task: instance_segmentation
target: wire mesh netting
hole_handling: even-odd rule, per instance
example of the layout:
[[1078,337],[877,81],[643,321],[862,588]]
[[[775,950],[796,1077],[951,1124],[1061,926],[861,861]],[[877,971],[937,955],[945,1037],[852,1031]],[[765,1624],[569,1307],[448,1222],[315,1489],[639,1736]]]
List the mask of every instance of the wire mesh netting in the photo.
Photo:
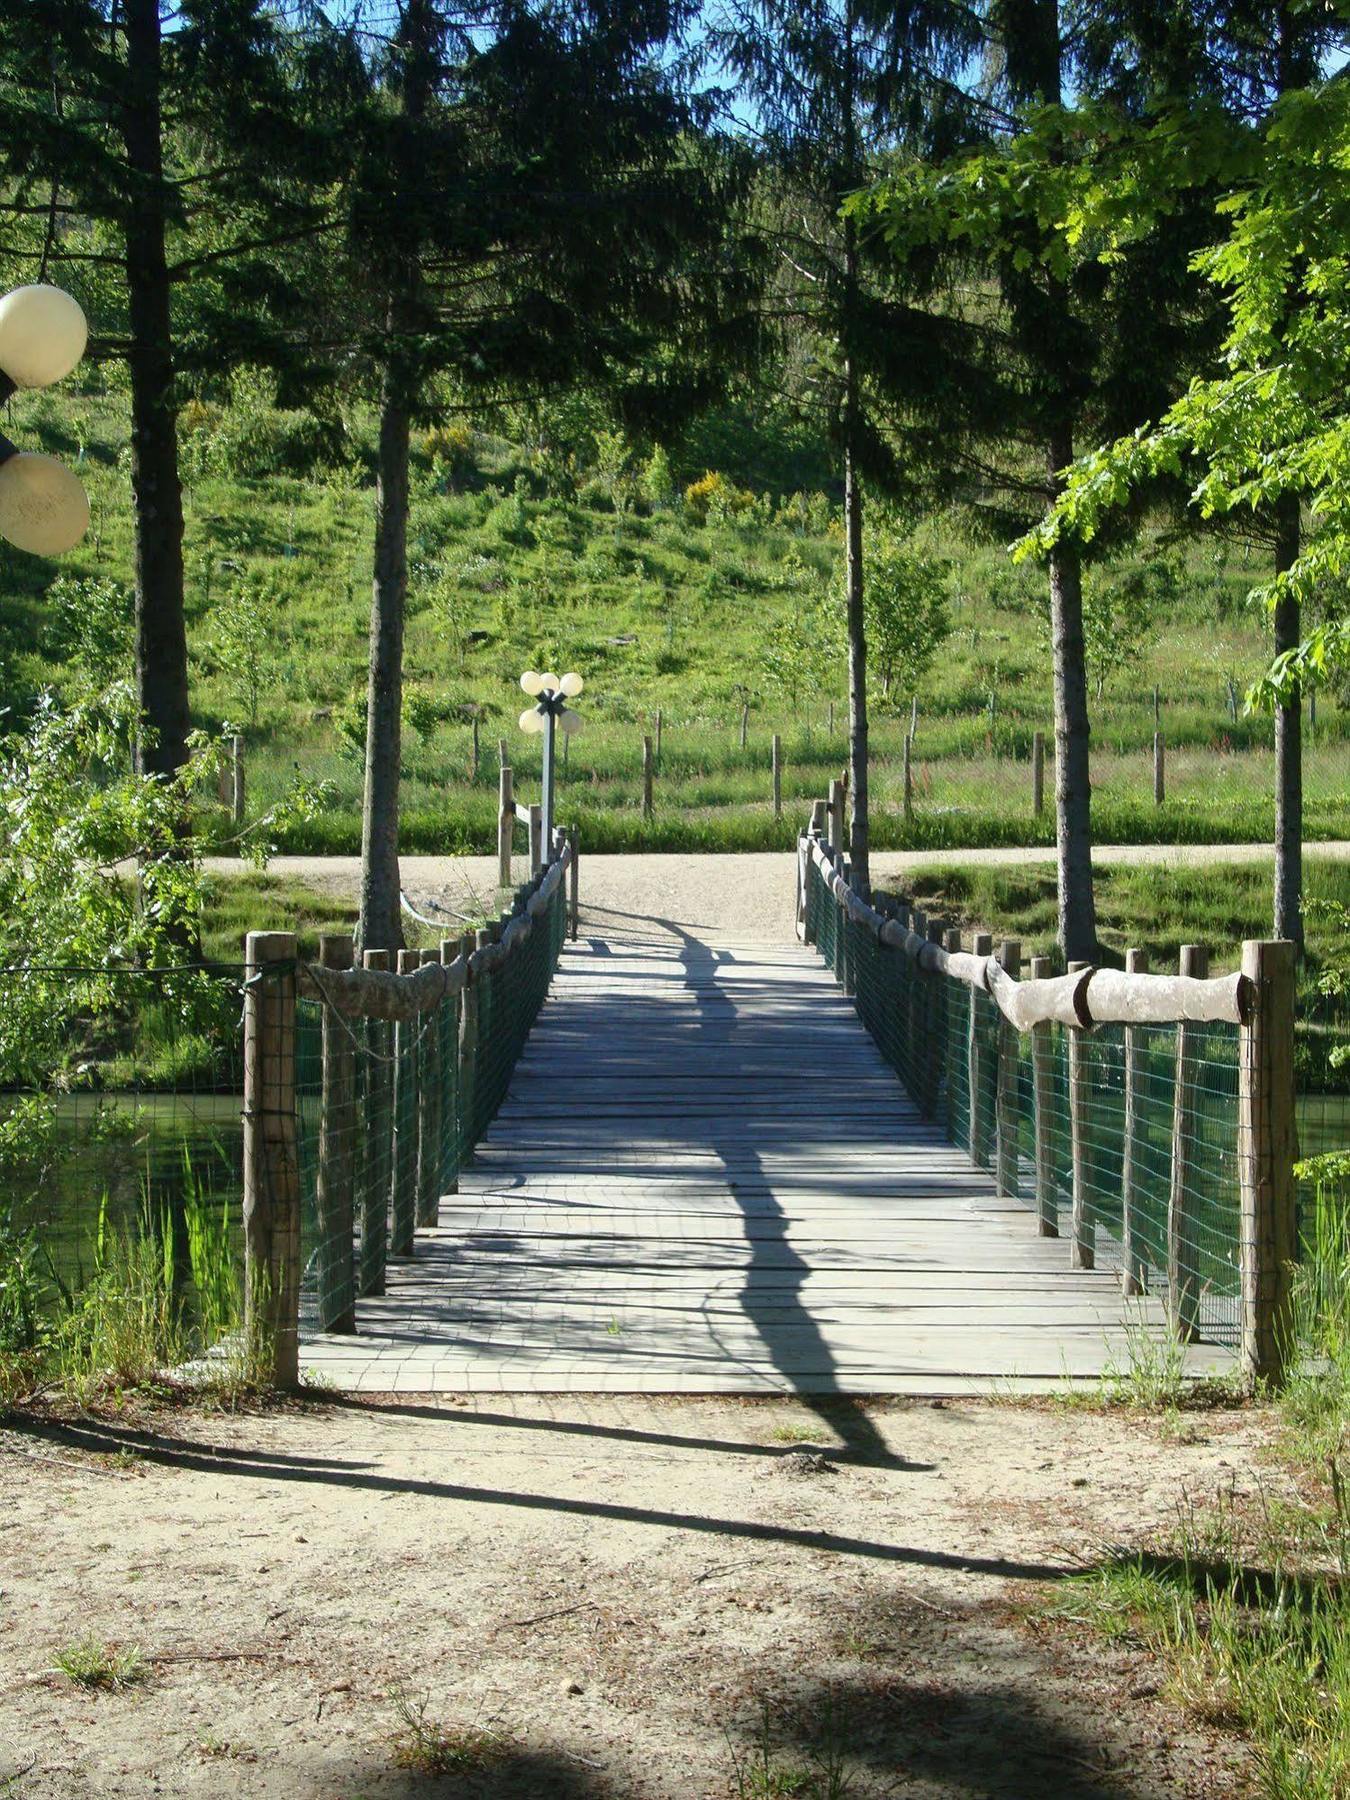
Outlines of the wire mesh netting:
[[811,861],[806,898],[806,932],[852,993],[861,1018],[922,1115],[939,1122],[948,1137],[994,1178],[999,1190],[1035,1208],[1043,1233],[1066,1238],[1066,1259],[1081,1267],[1128,1268],[1137,1288],[1161,1295],[1181,1331],[1236,1344],[1239,1328],[1238,1029],[1236,1025],[1098,1026],[1087,1032],[1048,1023],[1021,1035],[1005,1021],[992,997],[948,976],[927,971],[847,917]]

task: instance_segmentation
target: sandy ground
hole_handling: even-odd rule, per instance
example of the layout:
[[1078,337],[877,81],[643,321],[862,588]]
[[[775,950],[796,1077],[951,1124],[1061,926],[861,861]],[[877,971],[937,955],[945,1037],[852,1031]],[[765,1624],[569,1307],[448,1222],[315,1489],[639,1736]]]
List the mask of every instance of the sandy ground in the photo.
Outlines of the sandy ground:
[[[583,848],[580,871],[582,901],[592,931],[602,932],[608,923],[628,918],[657,920],[742,941],[780,941],[794,932],[795,858],[791,853],[587,856]],[[412,904],[425,910],[429,901],[454,910],[475,904],[489,911],[496,892],[496,858],[407,856],[402,859],[403,888]],[[1053,849],[993,849],[935,853],[877,852],[872,859],[874,884],[894,886],[908,869],[945,865],[1054,863]],[[1170,867],[1218,862],[1271,862],[1271,849],[1263,845],[1209,846],[1110,846],[1094,851],[1094,862],[1145,864]],[[278,856],[268,864],[272,874],[298,876],[319,890],[355,899],[359,890],[359,858]],[[1350,842],[1307,844],[1304,856],[1350,859]],[[208,859],[208,867],[221,872],[237,871],[242,865],[229,859]],[[516,879],[528,877],[527,858],[516,858]],[[286,928],[283,920],[259,920],[258,929]],[[459,928],[451,917],[447,922],[447,936]]]
[[[1260,1414],[1188,1415],[1181,1425],[1059,1408],[953,1402],[880,1404],[628,1399],[338,1403],[321,1397],[295,1411],[258,1417],[161,1417],[158,1431],[124,1425],[13,1425],[0,1434],[0,1793],[44,1800],[81,1796],[259,1796],[333,1800],[422,1795],[536,1795],[553,1800],[678,1800],[794,1792],[1006,1800],[1221,1799],[1251,1791],[1239,1745],[1184,1727],[1159,1693],[1159,1673],[1139,1651],[1034,1622],[1034,1610],[1073,1572],[1172,1519],[1179,1496],[1250,1487]],[[443,1727],[489,1727],[495,1754],[440,1780],[398,1766],[400,1691]],[[143,1650],[147,1679],[120,1692],[89,1694],[52,1669],[55,1653],[86,1635]],[[734,1768],[761,1736],[781,1772],[842,1754],[850,1782],[842,1788],[753,1785]]]

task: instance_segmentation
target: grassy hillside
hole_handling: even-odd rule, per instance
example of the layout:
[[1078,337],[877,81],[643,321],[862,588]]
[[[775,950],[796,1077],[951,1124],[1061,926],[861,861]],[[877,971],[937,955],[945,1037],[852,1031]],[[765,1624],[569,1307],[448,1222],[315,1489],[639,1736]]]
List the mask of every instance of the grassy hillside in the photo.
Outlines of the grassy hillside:
[[[651,507],[608,449],[606,476],[484,436],[452,431],[419,440],[411,537],[403,842],[411,850],[489,849],[494,823],[498,736],[505,736],[523,796],[537,789],[539,744],[517,730],[523,667],[576,667],[586,676],[585,731],[570,747],[561,807],[593,849],[784,846],[845,757],[843,648],[833,657],[834,681],[770,671],[766,651],[814,613],[841,557],[836,507],[821,491],[739,486],[759,469],[819,476],[816,458],[763,444],[725,421],[694,448],[728,457],[729,504],[705,518],[683,505],[677,487],[703,468],[675,463],[676,497]],[[357,848],[372,513],[369,419],[318,426],[304,415],[275,413],[245,387],[229,409],[190,405],[186,414],[188,592],[195,703],[200,724],[241,728],[248,743],[250,811],[267,807],[296,769],[333,782],[333,803],[282,847],[346,852]],[[1232,698],[1263,665],[1263,630],[1242,602],[1261,565],[1206,549],[1193,552],[1178,597],[1137,632],[1138,654],[1110,673],[1094,710],[1098,835],[1103,841],[1260,839],[1272,831],[1270,720],[1233,715]],[[911,697],[905,682],[875,719],[877,844],[898,848],[1051,841],[1050,817],[1031,818],[1031,733],[1050,726],[1049,657],[1037,578],[1012,570],[1000,548],[962,543],[942,520],[929,522],[924,547],[945,558],[953,633],[920,689],[913,820],[900,816],[900,757]],[[80,462],[94,506],[94,533],[61,567],[65,576],[129,581],[131,545],[124,404],[115,392],[23,397],[12,407],[12,435]],[[11,707],[61,675],[80,635],[46,592],[56,569],[6,550],[0,565],[0,676]],[[1308,832],[1324,836],[1344,830],[1350,733],[1345,712],[1324,695],[1308,760]],[[640,740],[658,707],[664,720],[654,819],[641,819]],[[1152,805],[1152,688],[1158,685],[1170,754],[1167,804]],[[769,800],[769,737],[777,730],[785,740],[784,818],[775,822]],[[480,711],[481,754],[475,780],[468,709]],[[739,747],[740,709],[751,704],[748,746]]]

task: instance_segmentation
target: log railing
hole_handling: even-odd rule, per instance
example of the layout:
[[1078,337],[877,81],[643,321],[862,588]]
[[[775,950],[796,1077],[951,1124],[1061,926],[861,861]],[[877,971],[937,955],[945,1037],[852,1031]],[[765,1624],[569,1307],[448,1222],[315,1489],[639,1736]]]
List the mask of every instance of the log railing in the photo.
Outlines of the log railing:
[[1074,965],[1058,976],[1038,957],[1022,978],[1020,946],[978,935],[968,950],[958,933],[896,899],[870,903],[854,890],[843,857],[828,839],[836,808],[819,803],[798,855],[798,931],[819,948],[919,1109],[992,1176],[1000,1193],[1024,1201],[1041,1235],[1063,1237],[1069,1266],[1117,1268],[1124,1294],[1156,1293],[1164,1299],[1171,1328],[1183,1342],[1202,1336],[1234,1343],[1249,1378],[1279,1379],[1282,1369],[1295,1238],[1293,1033],[1294,951],[1284,942],[1248,942],[1238,971],[1210,978],[1202,948],[1185,946],[1178,974],[1148,973],[1141,952],[1129,952],[1125,971]]
[[393,969],[387,952],[368,952],[357,968],[350,936],[325,935],[316,964],[299,960],[293,933],[250,932],[247,947],[244,1066],[246,1329],[253,1357],[278,1387],[298,1383],[301,1306],[322,1331],[357,1330],[361,1299],[383,1293],[388,1260],[413,1255],[417,1229],[436,1227],[441,1197],[457,1189],[458,1173],[495,1114],[556,966],[575,899],[575,857],[571,842],[559,832],[549,862],[520,890],[500,919],[429,950],[401,950]]

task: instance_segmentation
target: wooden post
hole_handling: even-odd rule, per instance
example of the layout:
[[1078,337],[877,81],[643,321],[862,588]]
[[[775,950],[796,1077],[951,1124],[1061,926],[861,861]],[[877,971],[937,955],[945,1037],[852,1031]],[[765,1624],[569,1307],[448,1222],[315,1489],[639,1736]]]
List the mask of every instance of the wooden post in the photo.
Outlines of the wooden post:
[[810,834],[819,837],[826,837],[828,830],[828,801],[818,799],[813,801],[809,827]]
[[244,1013],[244,1150],[245,1332],[250,1356],[272,1384],[284,1388],[299,1386],[298,1341],[301,1209],[295,1091],[296,936],[285,932],[249,932],[246,943],[247,982]]
[[[1070,1250],[1070,1266],[1077,1269],[1095,1268],[1095,1220],[1088,1201],[1087,1130],[1089,1088],[1087,1035],[1080,1027],[1066,1027],[1067,1040],[1068,1086],[1072,1173],[1072,1240]],[[1083,960],[1068,963],[1069,973],[1077,972],[1091,966]]]
[[1155,730],[1160,729],[1160,688],[1155,684],[1152,691],[1152,701]]
[[1165,757],[1162,731],[1155,731],[1153,742],[1153,784],[1155,805],[1162,806],[1165,798]]
[[1044,786],[1045,740],[1043,731],[1036,731],[1033,736],[1032,758],[1033,815],[1037,818],[1043,817],[1044,807]]
[[[418,1113],[418,1066],[417,1043],[420,1021],[412,1017],[394,1023],[394,1148],[391,1177],[391,1222],[390,1255],[407,1257],[413,1255],[416,1218],[416,1185]],[[408,975],[421,965],[419,951],[404,949],[397,953],[397,974]]]
[[528,828],[530,847],[530,872],[532,878],[536,877],[543,867],[544,851],[542,840],[542,804],[534,803],[528,808],[529,820]]
[[836,858],[841,854],[843,841],[844,805],[843,785],[838,781],[832,781],[829,788],[828,809],[829,824],[828,833],[828,847]]
[[[945,992],[947,977],[931,971],[923,971],[920,977],[927,990],[928,999],[925,1011],[927,1035],[925,1065],[926,1117],[937,1119],[945,1071],[946,1033],[945,1008]],[[927,920],[925,935],[929,943],[941,945],[944,939],[944,927],[940,919]]]
[[[944,1040],[944,1072],[946,1076],[945,1109],[942,1122],[946,1136],[951,1143],[957,1143],[955,1088],[955,1069],[958,1058],[952,1056],[952,1035],[959,1025],[957,984],[943,976],[939,978],[943,995],[941,1020]],[[962,948],[962,934],[958,928],[948,928],[943,932],[942,945],[950,953],[959,953]]]
[[579,828],[574,826],[567,829],[567,835],[571,846],[572,856],[568,872],[569,888],[569,936],[571,941],[576,942],[579,926]]
[[919,710],[917,694],[913,694],[911,701],[911,714],[910,727],[908,735],[911,740],[916,739]]
[[776,732],[771,739],[772,796],[775,819],[781,818],[782,810],[781,781],[781,737]]
[[[354,1205],[355,1144],[357,1131],[355,1096],[355,1043],[351,1024],[330,1006],[321,1002],[321,1111],[316,1188],[318,1247],[318,1310],[320,1330],[347,1334],[355,1332]],[[319,970],[350,970],[353,960],[353,941],[349,935],[324,933],[319,940]]]
[[[388,1244],[388,1223],[393,1147],[393,1087],[390,1057],[393,1031],[387,1021],[365,1020],[367,1056],[363,1059],[364,1075],[362,1134],[362,1174],[360,1198],[360,1263],[358,1292],[361,1297],[384,1294]],[[387,973],[390,959],[386,950],[369,950],[362,955],[365,969]]]
[[828,704],[828,712],[827,735],[832,739],[834,732],[834,725],[835,703],[831,699]]
[[649,820],[653,815],[653,749],[651,736],[644,736],[642,742],[642,817]]
[[[449,996],[441,1002],[445,1011],[441,1033],[441,1123],[442,1167],[441,1190],[444,1195],[458,1194],[458,1157],[460,1096],[458,1082],[458,1002],[456,996]],[[461,947],[459,938],[448,938],[440,942],[440,954],[442,965],[448,967],[459,957]]]
[[748,733],[748,722],[749,706],[746,702],[742,707],[740,725],[740,747],[743,751],[747,747]]
[[[985,1138],[986,1125],[985,1114],[986,1057],[979,1029],[978,990],[971,985],[969,996],[967,1058],[969,1098],[969,1152],[972,1162],[979,1166],[986,1166],[981,1161],[982,1156],[987,1157]],[[974,935],[971,951],[977,956],[987,958],[992,954],[993,944],[992,934],[981,932]]]
[[[1167,1224],[1168,1313],[1173,1330],[1181,1342],[1193,1342],[1197,1336],[1201,1287],[1199,1275],[1193,1183],[1196,1166],[1194,1028],[1184,1021],[1177,1023],[1171,1169]],[[1180,974],[1202,979],[1208,976],[1209,954],[1204,945],[1181,945]]]
[[[438,1225],[441,1193],[441,1135],[442,1083],[439,1005],[429,1013],[419,1018],[417,1024],[420,1039],[419,1062],[416,1204],[416,1225],[425,1229]],[[441,951],[437,948],[422,950],[420,959],[422,966],[441,963]]]
[[903,746],[903,816],[907,821],[912,819],[913,811],[912,748],[913,742],[911,735],[906,735]]
[[[1018,1161],[1018,1031],[999,1014],[996,1101],[996,1184],[999,1194],[1015,1197],[1019,1194]],[[1021,946],[1018,940],[1004,940],[998,953],[999,964],[1014,980],[1021,978]]]
[[231,744],[232,794],[232,815],[235,826],[242,826],[245,819],[245,773],[244,740],[242,736],[237,734],[232,737]]
[[498,739],[499,753],[499,767],[504,768],[508,766],[508,740],[504,737]]
[[[1033,1090],[1035,1115],[1035,1176],[1038,1235],[1045,1237],[1058,1237],[1058,1210],[1053,1167],[1054,1099],[1053,1076],[1053,1027],[1046,1021],[1032,1027]],[[1031,958],[1029,973],[1031,981],[1046,979],[1052,975],[1053,965],[1050,957],[1040,956]]]
[[500,770],[499,781],[498,850],[498,886],[502,889],[509,889],[512,882],[512,848],[515,819],[514,806],[513,771],[509,765],[503,765]]
[[[1121,1287],[1125,1297],[1138,1296],[1146,1291],[1146,1263],[1139,1250],[1137,1230],[1138,1174],[1139,1146],[1137,1142],[1144,1080],[1143,1039],[1139,1027],[1127,1024],[1123,1027],[1124,1103],[1122,1170]],[[1125,957],[1126,974],[1143,974],[1148,972],[1148,954],[1140,948],[1128,948]]]
[[659,763],[662,746],[663,718],[662,709],[658,708],[655,713],[654,728],[654,751],[655,759]]
[[479,987],[470,974],[470,959],[477,949],[477,933],[471,930],[464,933],[461,939],[461,952],[466,962],[466,980],[462,991],[458,1053],[459,1063],[458,1095],[461,1128],[460,1141],[464,1162],[470,1158],[475,1140],[477,1051],[478,1047],[478,1011]]
[[1291,1269],[1297,1253],[1296,1200],[1293,1166],[1297,1153],[1293,1060],[1296,949],[1289,941],[1248,941],[1243,944],[1242,971],[1249,983],[1247,1015],[1239,1035],[1239,1165],[1241,1196],[1240,1251],[1242,1303],[1241,1358],[1248,1381],[1282,1379],[1288,1347]]

